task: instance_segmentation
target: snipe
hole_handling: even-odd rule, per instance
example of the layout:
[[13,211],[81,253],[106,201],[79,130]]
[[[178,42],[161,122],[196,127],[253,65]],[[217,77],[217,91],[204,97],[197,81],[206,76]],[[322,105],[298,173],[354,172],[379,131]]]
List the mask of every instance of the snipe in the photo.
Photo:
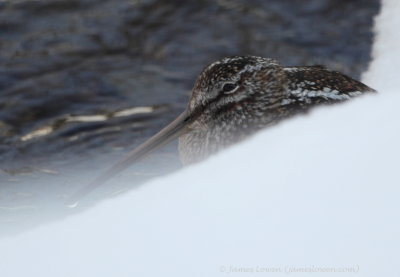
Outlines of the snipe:
[[339,72],[329,70],[321,66],[301,66],[283,67],[277,61],[267,58],[252,56],[237,56],[224,58],[209,65],[205,68],[196,80],[187,109],[177,118],[158,133],[128,154],[125,158],[96,179],[90,186],[85,188],[86,192],[107,180],[128,166],[159,146],[179,137],[179,150],[181,159],[184,164],[200,161],[219,150],[244,139],[258,130],[277,123],[283,119],[297,114],[306,112],[311,108],[318,105],[342,102],[367,92],[375,92],[371,88]]

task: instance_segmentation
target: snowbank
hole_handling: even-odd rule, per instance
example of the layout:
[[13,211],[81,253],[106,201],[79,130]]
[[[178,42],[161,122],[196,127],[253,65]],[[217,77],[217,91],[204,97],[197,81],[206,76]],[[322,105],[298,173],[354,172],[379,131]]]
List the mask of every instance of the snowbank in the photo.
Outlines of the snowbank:
[[399,48],[400,50],[400,35],[398,27],[400,26],[400,19],[398,16],[400,9],[400,2],[395,0],[383,0],[381,12],[376,18],[375,23],[375,39],[372,52],[373,62],[372,62],[369,70],[364,74],[363,79],[364,81],[380,91],[392,90],[400,87],[399,69],[400,59]]
[[397,23],[385,21],[399,20],[389,14],[400,12],[399,5],[393,0],[384,2],[384,9],[377,22],[378,38],[374,50],[375,59],[364,80],[370,85],[384,91],[378,96],[362,97],[344,105],[317,110],[309,116],[301,117],[265,131],[252,139],[205,162],[152,182],[124,196],[102,204],[86,212],[11,238],[0,240],[0,276],[119,276],[220,276],[224,274],[249,274],[310,276],[309,270],[316,276],[324,276],[334,271],[344,277],[358,273],[362,276],[398,276],[400,272],[398,265],[400,224],[398,220],[400,184],[398,173],[400,152],[399,109],[400,95],[396,89],[399,81],[394,75],[396,62],[400,59],[399,47],[386,47],[400,42]]

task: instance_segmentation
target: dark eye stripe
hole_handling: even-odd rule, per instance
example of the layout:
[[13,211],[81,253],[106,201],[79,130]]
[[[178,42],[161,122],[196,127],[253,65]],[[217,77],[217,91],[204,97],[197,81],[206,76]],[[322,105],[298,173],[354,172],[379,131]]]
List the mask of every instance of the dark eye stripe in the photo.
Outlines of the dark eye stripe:
[[[204,112],[204,110],[208,108],[212,103],[215,103],[222,99],[224,97],[226,97],[227,96],[223,93],[218,93],[215,98],[210,99],[203,105],[196,107],[195,110],[192,111],[192,120],[194,120],[200,115]],[[231,90],[230,91],[234,90],[239,86],[238,84],[230,83],[226,83],[222,89],[224,93],[224,87],[227,85],[231,85],[235,86],[232,88],[234,89],[230,88]],[[227,105],[230,106],[230,105],[231,104]]]

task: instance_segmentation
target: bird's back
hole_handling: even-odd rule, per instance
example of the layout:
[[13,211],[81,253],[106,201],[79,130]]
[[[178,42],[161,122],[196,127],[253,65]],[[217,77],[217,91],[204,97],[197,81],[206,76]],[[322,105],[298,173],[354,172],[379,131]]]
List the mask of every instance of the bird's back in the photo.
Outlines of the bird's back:
[[285,67],[284,70],[288,78],[289,102],[294,102],[301,106],[301,104],[314,105],[320,103],[329,104],[348,100],[353,97],[358,96],[364,93],[373,92],[377,91],[354,79],[337,71],[332,71],[322,66],[317,66],[303,66]]

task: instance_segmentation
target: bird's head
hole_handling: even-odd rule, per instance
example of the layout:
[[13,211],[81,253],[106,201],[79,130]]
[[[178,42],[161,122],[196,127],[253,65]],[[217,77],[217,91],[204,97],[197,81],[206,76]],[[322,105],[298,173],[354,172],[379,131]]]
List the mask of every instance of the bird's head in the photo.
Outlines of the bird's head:
[[282,68],[277,61],[271,59],[253,56],[236,56],[221,59],[205,67],[205,68],[196,80],[188,106],[186,113],[194,120],[199,120],[206,124],[211,124],[213,120],[217,120],[226,113],[233,114],[244,110],[253,111],[259,110],[281,98],[285,90],[285,75]]

